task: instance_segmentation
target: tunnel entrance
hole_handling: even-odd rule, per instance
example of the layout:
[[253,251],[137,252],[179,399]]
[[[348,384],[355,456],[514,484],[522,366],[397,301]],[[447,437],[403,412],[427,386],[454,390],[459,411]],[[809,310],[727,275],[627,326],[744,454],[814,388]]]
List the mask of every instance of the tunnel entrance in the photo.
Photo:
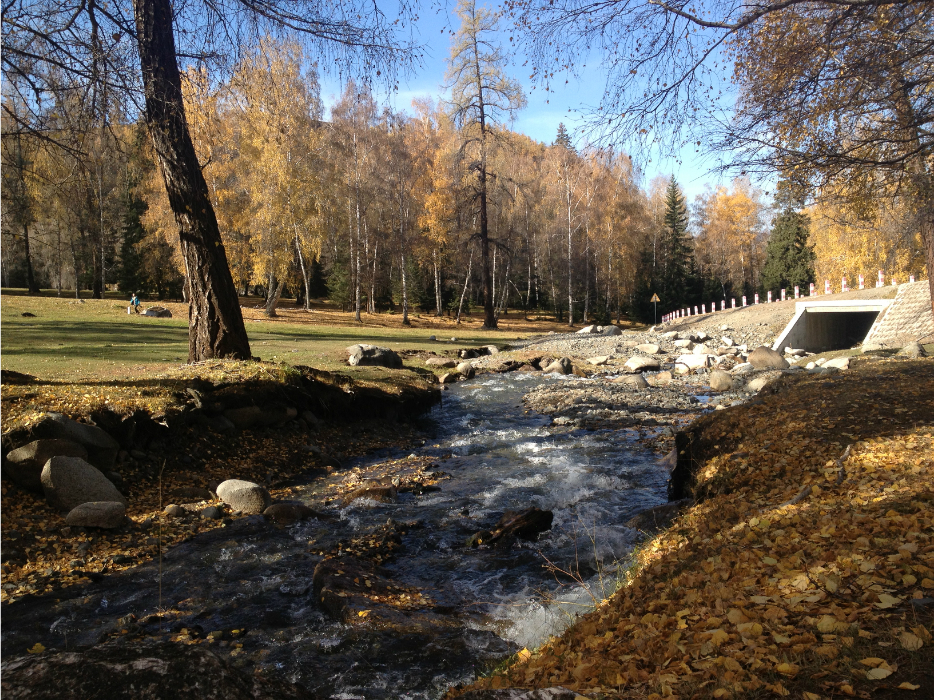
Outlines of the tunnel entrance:
[[824,302],[797,302],[795,316],[773,345],[774,349],[781,351],[786,347],[802,349],[812,353],[817,353],[850,348],[862,343],[869,333],[880,314],[892,303],[890,299],[879,300]]

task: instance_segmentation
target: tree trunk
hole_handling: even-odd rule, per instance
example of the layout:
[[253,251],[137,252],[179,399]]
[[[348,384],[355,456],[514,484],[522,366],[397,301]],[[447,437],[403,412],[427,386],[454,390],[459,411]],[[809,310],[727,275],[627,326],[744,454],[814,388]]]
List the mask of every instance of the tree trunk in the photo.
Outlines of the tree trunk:
[[300,245],[298,236],[296,234],[295,241],[296,249],[299,263],[303,278],[305,294],[304,297],[304,310],[309,311],[310,309],[310,271],[306,266]]
[[460,322],[465,296],[467,291],[471,273],[472,271],[472,263],[473,251],[471,248],[467,273],[465,277],[465,282],[460,299],[456,321],[458,325]]
[[31,259],[28,224],[23,223],[23,234],[25,258],[26,265],[27,289],[28,294],[39,294],[40,290],[35,278]]
[[177,223],[189,287],[189,363],[212,358],[249,359],[251,355],[249,342],[214,211],[186,122],[180,76],[175,53],[172,6],[170,0],[135,0],[135,18],[146,105],[146,120],[161,169],[170,205]]
[[435,299],[436,301],[436,317],[443,317],[443,309],[440,279],[440,270],[437,258],[437,251],[436,249],[432,251],[433,256],[434,272]]
[[285,277],[277,281],[274,275],[270,274],[270,278],[268,298],[264,310],[264,315],[271,318],[277,317],[276,309],[285,285]]
[[405,252],[403,250],[401,254],[401,266],[400,266],[402,290],[402,303],[403,311],[402,324],[406,326],[411,325],[409,320],[408,313],[409,308],[408,299],[406,264]]

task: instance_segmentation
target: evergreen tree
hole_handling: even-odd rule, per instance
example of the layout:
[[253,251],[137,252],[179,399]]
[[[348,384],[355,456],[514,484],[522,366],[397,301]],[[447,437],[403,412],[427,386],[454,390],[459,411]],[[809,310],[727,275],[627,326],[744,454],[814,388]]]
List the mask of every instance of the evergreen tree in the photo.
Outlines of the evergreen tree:
[[567,129],[563,123],[559,123],[555,140],[553,145],[562,147],[571,152],[576,152]]
[[809,220],[807,216],[789,209],[787,209],[775,219],[766,250],[766,258],[760,279],[763,293],[770,291],[776,292],[782,288],[790,289],[796,285],[804,287],[815,280],[814,267],[816,256],[812,247],[808,245],[809,231]]
[[673,310],[691,303],[695,294],[696,281],[694,273],[694,262],[693,247],[687,230],[688,218],[686,203],[673,177],[666,192],[666,208],[664,220],[664,229],[661,245],[661,274],[659,294],[665,309]]

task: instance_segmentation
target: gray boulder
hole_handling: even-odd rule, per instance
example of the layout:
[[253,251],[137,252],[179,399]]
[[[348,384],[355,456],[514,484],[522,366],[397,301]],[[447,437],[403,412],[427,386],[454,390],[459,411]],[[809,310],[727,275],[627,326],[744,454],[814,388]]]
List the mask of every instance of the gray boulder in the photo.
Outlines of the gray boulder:
[[627,371],[635,373],[640,373],[644,371],[652,371],[660,369],[660,363],[658,359],[640,355],[636,355],[627,360],[624,366]]
[[426,366],[430,366],[444,368],[452,368],[456,367],[458,363],[452,359],[440,357],[431,357],[425,361]]
[[733,377],[727,372],[722,370],[717,369],[710,372],[708,379],[711,390],[715,392],[731,391],[733,381]]
[[576,332],[579,334],[590,334],[599,333],[598,326],[594,325],[588,325]]
[[918,359],[927,355],[922,345],[918,342],[912,342],[900,349],[897,355],[914,359]]
[[66,525],[72,526],[106,528],[111,529],[120,527],[125,519],[126,509],[123,503],[111,501],[84,502],[69,511],[65,518]]
[[106,471],[113,469],[121,445],[110,435],[99,427],[75,421],[59,413],[48,413],[45,417],[34,429],[34,434],[40,438],[67,440],[78,443],[85,447],[88,453],[87,461],[101,470]]
[[610,325],[603,328],[602,335],[607,336],[618,336],[622,334],[621,330],[618,326]]
[[661,371],[653,375],[649,375],[647,379],[648,383],[653,386],[660,387],[666,386],[670,384],[672,380],[672,373],[668,371]]
[[828,360],[822,366],[825,368],[844,369],[848,369],[850,360],[850,357],[839,357]]
[[472,379],[475,375],[475,369],[471,364],[467,362],[459,363],[456,368],[457,372],[467,379]]
[[6,474],[16,484],[31,491],[42,494],[41,474],[46,462],[53,457],[58,456],[74,457],[86,460],[88,455],[86,448],[77,442],[61,439],[44,439],[34,441],[8,453]]
[[391,368],[402,368],[402,361],[398,354],[388,348],[384,348],[368,344],[356,344],[345,349],[348,354],[348,364],[352,366],[381,366]]
[[248,514],[261,514],[271,505],[271,496],[265,488],[255,483],[237,479],[230,479],[219,484],[216,490],[218,498],[230,506],[232,510]]
[[63,510],[70,511],[80,504],[91,502],[117,502],[126,506],[126,499],[102,472],[84,460],[76,457],[57,456],[50,459],[43,468],[41,475],[41,482],[46,498],[50,504]]
[[636,351],[642,354],[646,355],[650,355],[657,354],[661,348],[656,344],[651,343],[647,343],[636,346]]
[[631,374],[629,375],[623,375],[615,379],[614,382],[633,388],[638,389],[646,388],[649,384],[641,374]]
[[694,342],[689,338],[680,338],[673,341],[673,345],[678,348],[683,348],[689,350],[694,347]]
[[439,383],[443,385],[447,384],[451,384],[455,383],[460,375],[456,373],[447,373],[440,375],[438,379]]
[[172,314],[171,311],[164,307],[158,306],[150,307],[143,311],[141,315],[148,317],[172,318]]
[[552,373],[556,373],[565,375],[573,372],[573,366],[571,360],[565,357],[554,361],[544,368],[542,371],[547,374]]
[[499,353],[499,348],[495,345],[486,345],[485,349],[488,355],[495,355]]
[[748,355],[747,361],[757,370],[780,369],[786,369],[790,366],[786,359],[778,352],[766,346],[760,346]]
[[758,392],[778,378],[780,374],[773,372],[770,372],[758,375],[749,381],[745,386],[746,391],[751,392]]

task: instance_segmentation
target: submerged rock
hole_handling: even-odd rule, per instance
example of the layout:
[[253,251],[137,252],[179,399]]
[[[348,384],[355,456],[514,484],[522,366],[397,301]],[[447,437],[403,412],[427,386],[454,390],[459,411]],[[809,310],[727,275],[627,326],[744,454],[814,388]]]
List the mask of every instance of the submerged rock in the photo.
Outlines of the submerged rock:
[[496,525],[492,531],[482,531],[469,538],[466,543],[468,547],[476,547],[482,544],[497,546],[511,544],[514,539],[521,539],[534,542],[540,532],[551,530],[553,519],[553,512],[533,507],[518,513],[507,511]]

